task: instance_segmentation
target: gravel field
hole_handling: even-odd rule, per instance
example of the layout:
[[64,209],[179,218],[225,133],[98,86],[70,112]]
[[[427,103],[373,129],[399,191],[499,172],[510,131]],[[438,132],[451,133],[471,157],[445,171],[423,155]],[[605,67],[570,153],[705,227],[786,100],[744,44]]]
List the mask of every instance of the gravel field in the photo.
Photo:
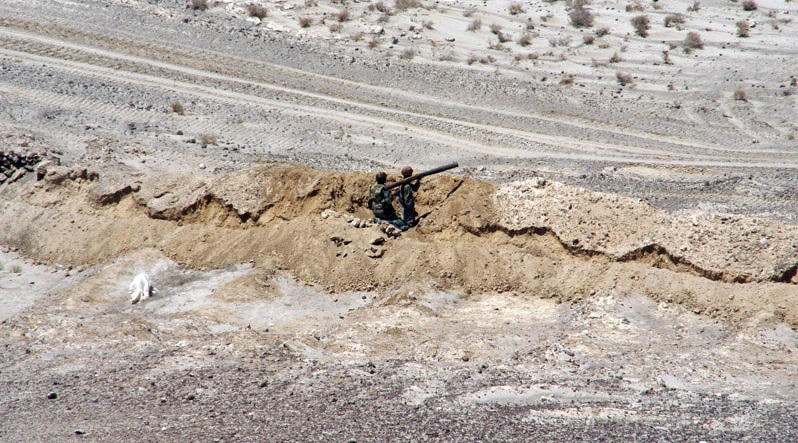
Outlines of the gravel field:
[[[3,0],[0,11],[0,337],[0,442],[78,441],[314,441],[798,442],[798,276],[796,224],[798,179],[798,6],[788,1],[734,2],[540,2],[285,0],[241,1],[129,0]],[[364,194],[376,170],[387,170],[394,180],[405,163],[420,171],[452,162],[461,165],[451,173],[424,179],[416,204],[423,222],[400,236],[368,221]],[[149,274],[159,293],[130,305],[127,285],[141,271]],[[584,8],[595,17],[591,26],[575,26],[569,15]],[[630,20],[643,14],[651,20],[646,36]]]

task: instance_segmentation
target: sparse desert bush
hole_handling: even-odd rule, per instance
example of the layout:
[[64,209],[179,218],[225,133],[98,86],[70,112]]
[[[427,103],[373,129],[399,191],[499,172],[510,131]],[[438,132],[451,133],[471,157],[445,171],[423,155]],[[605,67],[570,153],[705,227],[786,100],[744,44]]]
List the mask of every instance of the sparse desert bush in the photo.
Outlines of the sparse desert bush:
[[550,37],[549,39],[549,43],[551,47],[564,46],[569,46],[571,42],[571,37],[569,36],[563,36],[559,37]]
[[539,54],[535,52],[531,52],[527,54],[527,59],[532,60],[536,60],[539,58]]
[[491,64],[495,62],[497,60],[491,55],[486,55],[488,56],[481,57],[479,60],[480,64]]
[[571,25],[577,28],[584,27],[593,27],[594,17],[593,13],[582,7],[578,7],[580,8],[576,8],[568,14]]
[[183,104],[179,101],[172,101],[170,105],[171,111],[179,115],[184,115],[184,108]]
[[616,78],[618,82],[621,86],[624,86],[632,84],[633,80],[631,75],[623,73],[619,71],[616,71]]
[[391,14],[385,13],[378,17],[377,22],[380,23],[386,23],[390,21]]
[[0,271],[4,270],[4,266],[2,262],[0,262]]
[[702,49],[704,45],[702,40],[700,36],[697,32],[689,32],[685,38],[683,43],[684,47],[692,49]]
[[380,43],[378,39],[376,38],[371,38],[367,43],[367,47],[371,49],[374,49],[378,47]]
[[559,83],[562,85],[569,85],[573,84],[575,79],[573,75],[567,75],[567,76],[561,79]]
[[529,46],[532,42],[532,38],[530,34],[528,33],[524,33],[516,40],[517,44],[518,44],[523,47]]
[[689,12],[696,12],[700,10],[701,9],[701,5],[699,1],[694,1],[693,5],[687,8],[688,13]]
[[639,15],[631,18],[631,23],[634,28],[636,33],[640,36],[645,38],[648,34],[648,30],[650,29],[650,18],[646,15]]
[[21,265],[17,264],[13,264],[10,268],[11,273],[20,274],[22,273],[22,269]]
[[205,10],[208,8],[208,4],[207,0],[190,0],[188,4],[188,8],[194,10]]
[[249,16],[254,17],[261,19],[265,18],[268,14],[267,10],[264,6],[255,4],[250,4],[247,8],[247,12]]
[[358,42],[362,40],[364,36],[364,32],[363,31],[359,31],[355,33],[350,35],[350,39],[353,41]]
[[332,33],[337,33],[339,32],[343,29],[343,25],[340,23],[332,23],[328,25],[328,30]]
[[200,141],[203,146],[212,145],[217,145],[217,138],[215,135],[211,134],[202,134],[200,137]]
[[[795,134],[791,132],[792,133],[788,133],[786,139],[787,137],[787,140],[791,141],[795,139]],[[0,269],[2,269],[1,266]]]
[[318,4],[317,0],[305,0],[304,2],[304,6],[307,7],[313,7],[318,6]]
[[502,29],[501,25],[494,23],[490,25],[489,28],[492,33],[496,35],[500,34]]
[[593,44],[595,40],[595,36],[593,35],[584,35],[583,38],[583,43],[587,45],[591,45]]
[[467,8],[469,9],[465,9],[462,14],[464,17],[469,18],[475,13],[476,13],[476,9],[474,8]]
[[734,100],[739,101],[747,102],[748,101],[747,96],[744,90],[740,88],[739,88],[734,91],[733,96]]
[[516,15],[524,13],[525,11],[523,7],[523,4],[519,2],[513,2],[509,5],[508,9],[508,12],[512,15]]
[[611,30],[607,27],[602,27],[597,29],[596,28],[595,33],[596,37],[600,37],[599,38],[610,34]]
[[737,32],[737,36],[740,37],[749,37],[749,31],[750,27],[747,21],[743,20],[736,22]]
[[426,29],[430,30],[434,29],[434,22],[430,20],[425,20],[422,22],[422,26]]
[[508,42],[512,40],[512,35],[507,33],[499,32],[497,35],[498,40],[500,43],[504,43]]
[[482,25],[482,21],[479,19],[473,19],[469,24],[467,28],[467,31],[471,31],[473,32],[481,29]]
[[378,11],[382,13],[391,14],[393,13],[388,6],[386,6],[384,2],[380,1],[373,3],[371,3],[368,7],[369,11],[374,11],[374,10]]
[[347,9],[342,9],[335,14],[335,18],[340,22],[345,22],[349,20],[350,18],[350,11]]
[[298,22],[301,28],[306,28],[310,27],[313,23],[313,18],[306,16],[301,16],[298,18]]
[[490,42],[488,45],[488,49],[494,50],[501,51],[505,50],[505,48],[501,42]]
[[618,63],[624,60],[623,59],[616,51],[610,58],[609,61],[611,63]]
[[635,2],[627,4],[625,8],[626,12],[636,12],[643,11],[644,7],[640,2],[636,1]]
[[479,60],[479,57],[472,53],[473,54],[470,54],[466,61],[466,62],[468,65],[472,65],[473,64]]
[[758,9],[758,7],[757,3],[753,0],[744,0],[742,3],[743,9],[746,11],[753,11]]
[[669,27],[673,25],[680,25],[685,23],[685,19],[683,15],[679,13],[671,14],[667,15],[664,19],[664,26]]
[[441,54],[438,59],[441,61],[452,62],[457,61],[457,58],[453,52],[446,52],[448,53]]
[[406,10],[412,8],[417,8],[421,6],[421,2],[418,0],[395,0],[395,8],[398,10]]
[[401,59],[408,60],[413,59],[416,55],[416,50],[413,48],[406,48],[401,52],[399,56]]

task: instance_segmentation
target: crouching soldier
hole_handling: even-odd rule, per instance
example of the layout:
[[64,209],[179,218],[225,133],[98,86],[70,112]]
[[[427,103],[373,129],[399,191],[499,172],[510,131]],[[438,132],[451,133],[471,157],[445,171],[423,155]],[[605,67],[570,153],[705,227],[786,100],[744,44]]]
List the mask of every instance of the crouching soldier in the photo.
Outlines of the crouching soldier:
[[376,173],[376,183],[370,189],[370,196],[368,204],[369,209],[373,212],[376,222],[380,222],[384,221],[392,224],[403,231],[407,230],[409,227],[403,220],[398,218],[391,201],[392,199],[390,191],[385,189],[385,185],[387,178],[387,174],[383,172]]

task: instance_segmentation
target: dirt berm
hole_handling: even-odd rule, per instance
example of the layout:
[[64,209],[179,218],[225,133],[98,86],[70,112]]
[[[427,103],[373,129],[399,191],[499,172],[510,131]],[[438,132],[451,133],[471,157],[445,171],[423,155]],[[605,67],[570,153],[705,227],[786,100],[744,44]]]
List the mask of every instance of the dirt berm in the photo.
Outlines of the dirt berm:
[[[710,214],[667,214],[640,200],[583,190],[535,178],[501,186],[445,174],[423,180],[416,207],[424,218],[416,228],[398,236],[385,234],[385,226],[374,226],[364,205],[372,174],[325,172],[287,164],[265,164],[223,175],[145,175],[120,164],[65,167],[49,164],[1,189],[0,241],[39,262],[84,269],[137,250],[153,247],[179,263],[195,269],[218,269],[232,264],[253,263],[257,271],[284,271],[307,283],[332,292],[375,290],[389,293],[413,284],[472,293],[515,291],[565,301],[577,301],[601,290],[616,289],[657,301],[681,304],[694,312],[734,321],[764,310],[793,326],[798,325],[798,292],[795,285],[797,234],[785,224],[758,219]],[[224,287],[231,297],[259,297],[258,272],[253,272]]]

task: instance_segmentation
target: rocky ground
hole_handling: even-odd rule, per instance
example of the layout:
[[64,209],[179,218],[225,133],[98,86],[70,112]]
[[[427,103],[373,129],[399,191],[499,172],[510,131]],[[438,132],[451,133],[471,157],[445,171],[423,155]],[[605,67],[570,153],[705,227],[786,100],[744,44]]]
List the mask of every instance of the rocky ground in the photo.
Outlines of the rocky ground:
[[[0,390],[0,440],[4,441],[641,441],[797,441],[796,388],[796,206],[795,6],[789,3],[598,2],[589,5],[593,26],[572,26],[572,2],[238,2],[8,0],[0,4]],[[369,221],[365,192],[379,168],[395,173],[405,163],[422,170],[454,161],[462,167],[424,180],[418,197],[419,227],[401,234]],[[148,273],[159,293],[141,303],[129,304],[128,284],[139,271]],[[630,20],[641,14],[651,18],[648,36],[638,35]],[[687,47],[687,33],[699,32],[704,48]],[[739,36],[740,20],[750,25],[750,36]]]

